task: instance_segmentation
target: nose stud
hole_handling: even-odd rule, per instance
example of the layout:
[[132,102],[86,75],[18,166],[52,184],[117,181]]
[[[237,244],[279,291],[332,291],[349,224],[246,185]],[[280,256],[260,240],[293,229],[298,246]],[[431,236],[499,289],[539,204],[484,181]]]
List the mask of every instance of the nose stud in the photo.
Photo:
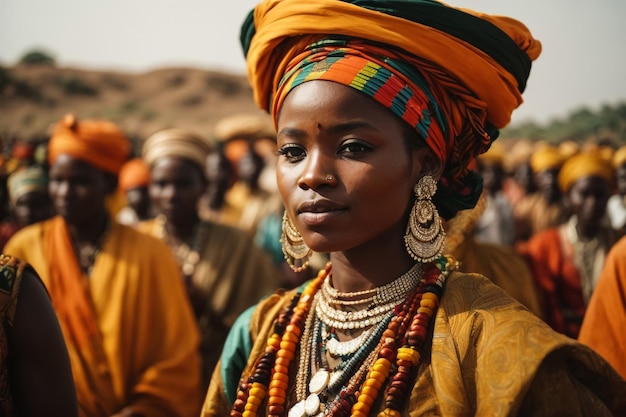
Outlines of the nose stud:
[[335,180],[334,176],[332,175],[327,175],[325,179],[328,182],[334,182]]

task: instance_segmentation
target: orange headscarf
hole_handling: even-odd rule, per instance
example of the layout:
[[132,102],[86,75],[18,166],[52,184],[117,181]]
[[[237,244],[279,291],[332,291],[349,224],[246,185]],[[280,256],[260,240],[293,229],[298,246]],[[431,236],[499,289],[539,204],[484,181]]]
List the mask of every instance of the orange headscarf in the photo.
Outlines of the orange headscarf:
[[140,158],[135,158],[126,162],[122,167],[119,173],[118,182],[120,190],[125,192],[134,188],[148,186],[150,182],[150,170],[146,163]]
[[545,145],[537,148],[533,153],[530,160],[530,164],[533,172],[537,173],[553,169],[560,169],[566,160],[566,158],[557,147],[550,145]]
[[68,114],[55,127],[48,148],[48,158],[51,165],[55,163],[60,154],[65,154],[88,163],[105,172],[117,174],[128,157],[130,149],[130,143],[122,131],[114,123],[103,120],[86,120],[78,121],[74,115]]

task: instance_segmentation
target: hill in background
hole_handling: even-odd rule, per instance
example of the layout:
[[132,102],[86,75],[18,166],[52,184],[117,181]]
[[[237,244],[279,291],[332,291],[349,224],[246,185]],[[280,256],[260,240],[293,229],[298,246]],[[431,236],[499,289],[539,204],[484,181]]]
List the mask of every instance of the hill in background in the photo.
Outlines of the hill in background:
[[[0,135],[5,138],[29,140],[44,137],[50,126],[68,112],[73,112],[80,118],[103,118],[113,121],[123,128],[136,144],[158,130],[171,127],[184,127],[192,129],[207,137],[211,137],[214,126],[221,118],[239,113],[262,113],[253,102],[251,89],[245,76],[215,71],[189,68],[165,68],[143,73],[86,70],[60,67],[35,54],[36,60],[9,67],[0,67]],[[607,105],[597,111],[581,108],[562,118],[540,126],[532,122],[508,127],[502,131],[500,136],[503,141],[520,138],[553,142],[572,140],[579,142],[594,140],[609,140],[616,145],[626,143],[626,102],[611,106]]]
[[143,73],[132,73],[85,70],[44,65],[19,65],[11,67],[0,68],[0,132],[4,137],[26,139],[44,136],[51,125],[67,113],[73,112],[80,118],[103,118],[118,123],[132,138],[143,139],[162,128],[177,127],[187,127],[210,138],[214,124],[223,117],[238,113],[261,113],[252,100],[252,92],[245,77],[221,72],[186,68],[166,68]]

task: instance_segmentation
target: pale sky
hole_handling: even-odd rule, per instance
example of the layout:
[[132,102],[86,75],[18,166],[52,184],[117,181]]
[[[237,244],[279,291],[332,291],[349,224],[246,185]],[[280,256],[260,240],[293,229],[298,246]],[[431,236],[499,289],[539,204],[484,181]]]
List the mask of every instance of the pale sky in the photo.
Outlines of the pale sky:
[[[41,47],[53,54],[61,66],[129,71],[144,71],[165,66],[188,66],[245,73],[245,62],[238,42],[240,25],[246,14],[258,1],[252,0],[0,0],[0,65],[12,65],[28,50]],[[543,45],[543,54],[534,64],[524,97],[526,102],[514,113],[513,122],[520,122],[531,118],[542,123],[554,118],[565,117],[570,111],[585,106],[595,109],[602,105],[626,101],[626,26],[623,21],[626,14],[626,0],[448,0],[449,4],[517,18],[526,24]]]

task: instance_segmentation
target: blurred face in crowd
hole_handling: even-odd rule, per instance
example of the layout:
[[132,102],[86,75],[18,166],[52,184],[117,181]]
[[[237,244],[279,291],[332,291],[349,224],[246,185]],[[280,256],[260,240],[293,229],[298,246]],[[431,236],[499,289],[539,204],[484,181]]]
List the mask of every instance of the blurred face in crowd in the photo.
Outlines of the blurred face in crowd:
[[591,176],[587,176],[576,181],[571,187],[567,194],[567,200],[573,214],[577,216],[579,224],[583,227],[588,228],[594,227],[597,228],[605,214],[607,203],[610,196],[610,185],[602,178]]
[[206,178],[208,182],[210,201],[211,206],[219,206],[221,205],[228,190],[231,187],[235,180],[235,173],[232,165],[230,161],[222,151],[212,152],[207,158],[206,165]]
[[258,187],[259,178],[264,167],[264,159],[256,152],[252,146],[249,146],[248,151],[241,158],[238,165],[238,175],[241,181],[244,181],[250,188],[255,189]]
[[188,159],[167,156],[159,159],[151,166],[151,183],[149,189],[150,197],[154,206],[158,213],[164,215],[168,221],[174,224],[184,224],[197,219],[197,204],[206,187],[206,181],[203,173],[199,167]]
[[505,174],[503,168],[497,165],[481,165],[480,168],[480,172],[483,178],[483,186],[485,190],[491,194],[495,193],[498,191],[502,190],[503,183]]
[[92,226],[93,220],[106,213],[105,203],[107,195],[114,191],[116,184],[114,176],[104,172],[89,164],[65,154],[61,154],[51,167],[49,174],[49,194],[56,212],[64,218],[69,224],[77,226]]
[[52,206],[50,198],[47,193],[35,192],[30,192],[23,195],[18,198],[13,209],[13,213],[15,221],[20,227],[22,227],[41,221],[49,219],[52,215]]
[[514,173],[514,178],[517,183],[524,189],[527,194],[536,191],[536,186],[532,169],[529,162],[524,162],[517,166]]
[[535,178],[536,183],[538,189],[546,199],[551,204],[559,202],[561,198],[561,192],[558,183],[558,179],[559,169],[549,169],[536,173]]
[[131,189],[126,192],[126,198],[128,206],[130,206],[140,219],[144,219],[149,216],[150,204],[150,198],[148,190],[148,187],[136,187]]

